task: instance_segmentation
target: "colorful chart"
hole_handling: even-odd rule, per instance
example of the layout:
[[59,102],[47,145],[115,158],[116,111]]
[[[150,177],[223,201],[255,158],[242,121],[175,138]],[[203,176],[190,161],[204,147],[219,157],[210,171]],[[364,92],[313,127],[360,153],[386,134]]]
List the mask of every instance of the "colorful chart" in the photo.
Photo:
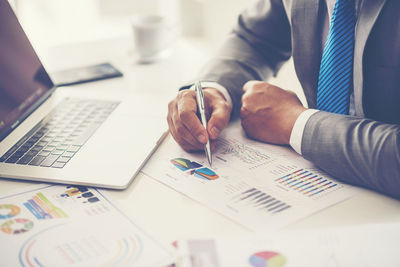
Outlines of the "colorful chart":
[[66,213],[61,209],[57,207],[42,193],[38,193],[30,199],[26,202],[25,201],[24,205],[37,219],[41,220],[45,219],[64,218],[68,217]]
[[205,179],[210,180],[214,180],[219,178],[219,176],[213,171],[208,168],[201,168],[193,171],[194,176]]
[[99,198],[94,195],[87,187],[81,186],[67,186],[67,190],[63,193],[59,195],[62,198],[71,198],[82,199],[83,204],[84,203],[94,203],[100,201]]
[[263,252],[258,252],[250,256],[249,260],[250,264],[254,267],[282,267],[284,266],[286,262],[286,258],[282,255],[276,252],[268,251],[261,251]]
[[26,232],[33,228],[34,225],[33,222],[27,219],[21,218],[15,218],[17,219],[12,219],[5,222],[0,226],[1,231],[7,234],[18,234]]
[[215,180],[219,178],[219,177],[215,172],[208,168],[204,167],[200,164],[196,162],[183,158],[176,158],[169,161],[180,170],[183,171],[189,171],[188,173],[195,176],[195,177],[207,180]]
[[274,213],[279,213],[290,208],[291,206],[282,201],[281,201],[270,195],[256,188],[251,188],[233,197],[228,205],[231,207],[237,207],[240,209],[244,209],[256,211],[263,211],[267,213],[276,214]]
[[[20,213],[20,209],[18,206],[11,204],[1,204],[0,207],[0,219],[8,219],[13,217],[19,214]],[[2,210],[6,210],[7,213],[4,214],[2,211]]]
[[333,188],[338,186],[338,184],[332,180],[328,179],[321,175],[315,172],[311,172],[310,170],[300,169],[296,171],[282,177],[275,179],[278,183],[287,188],[298,192],[310,197],[312,197],[322,193],[333,189]]
[[178,168],[183,171],[190,170],[188,169],[193,169],[197,168],[202,167],[202,165],[196,162],[188,160],[189,159],[181,158],[177,158],[172,160],[171,159],[171,163]]

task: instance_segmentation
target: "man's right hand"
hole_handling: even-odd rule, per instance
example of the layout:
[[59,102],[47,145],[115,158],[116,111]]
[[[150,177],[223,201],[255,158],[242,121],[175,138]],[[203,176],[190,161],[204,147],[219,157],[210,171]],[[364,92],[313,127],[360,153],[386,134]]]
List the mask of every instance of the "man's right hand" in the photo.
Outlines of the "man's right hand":
[[[179,92],[177,97],[170,102],[168,106],[168,113],[167,120],[169,125],[169,129],[172,135],[179,145],[185,150],[189,152],[196,151],[204,149],[204,144],[207,143],[208,139],[215,140],[223,129],[228,125],[232,108],[221,93],[216,88],[205,88],[203,91],[206,108],[207,122],[207,132],[196,115],[197,109],[195,90],[183,90]],[[213,142],[212,142],[210,147],[214,147]]]

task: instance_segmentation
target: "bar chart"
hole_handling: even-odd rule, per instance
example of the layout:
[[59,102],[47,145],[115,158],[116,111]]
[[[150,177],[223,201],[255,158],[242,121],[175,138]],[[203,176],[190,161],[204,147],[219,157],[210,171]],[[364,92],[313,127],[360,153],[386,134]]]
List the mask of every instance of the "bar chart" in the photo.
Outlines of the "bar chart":
[[290,208],[291,206],[284,202],[271,195],[264,192],[256,188],[251,188],[245,191],[244,191],[237,195],[232,198],[228,205],[229,206],[234,209],[241,210],[245,210],[255,212],[259,212],[273,214],[280,213]]
[[339,187],[340,185],[334,181],[328,178],[323,174],[314,170],[300,169],[284,176],[280,177],[274,180],[280,185],[289,190],[296,191],[304,195],[309,197],[313,197],[333,190]]
[[26,202],[25,201],[24,205],[37,219],[41,220],[45,219],[64,218],[68,217],[66,213],[60,208],[56,207],[43,193],[39,192],[34,196]]

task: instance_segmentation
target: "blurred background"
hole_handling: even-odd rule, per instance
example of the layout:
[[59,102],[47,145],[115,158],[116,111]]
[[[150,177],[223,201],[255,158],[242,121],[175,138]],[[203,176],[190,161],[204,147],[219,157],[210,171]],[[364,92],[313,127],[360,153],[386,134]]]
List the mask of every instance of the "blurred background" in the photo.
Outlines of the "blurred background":
[[220,42],[222,36],[230,30],[235,22],[238,14],[252,1],[246,0],[10,0],[19,18],[35,47],[42,49],[48,47],[71,43],[83,42],[131,35],[130,18],[135,15],[142,14],[156,14],[165,16],[177,23],[181,28],[182,37],[201,38],[206,42],[211,44]]
[[[239,13],[256,0],[9,0],[33,45],[49,70],[53,70],[74,67],[78,58],[83,57],[88,63],[91,54],[93,63],[108,60],[109,56],[119,52],[120,58],[131,57],[134,50],[131,22],[132,17],[139,15],[162,15],[177,25],[180,32],[180,45],[175,54],[175,59],[182,64],[177,64],[174,71],[177,83],[174,87],[174,91],[184,81],[192,79],[200,68],[211,56],[216,51],[236,22]],[[304,105],[305,99],[301,87],[295,74],[292,59],[280,71],[278,77],[268,81],[274,84],[293,91],[297,93]],[[61,60],[57,57],[52,56],[54,51],[63,51],[64,55]],[[65,54],[69,47],[72,52]],[[165,73],[166,77],[170,77],[171,73]],[[187,65],[188,59],[193,66]],[[101,48],[96,48],[99,44],[103,44]],[[182,48],[185,52],[180,53]],[[144,70],[143,66],[140,70]]]

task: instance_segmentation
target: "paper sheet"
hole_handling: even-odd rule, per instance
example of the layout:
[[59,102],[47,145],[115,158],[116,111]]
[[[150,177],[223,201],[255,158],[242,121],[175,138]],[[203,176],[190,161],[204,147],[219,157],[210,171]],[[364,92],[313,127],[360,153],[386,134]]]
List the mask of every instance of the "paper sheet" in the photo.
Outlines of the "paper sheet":
[[222,237],[215,239],[199,239],[179,240],[177,244],[180,254],[177,267],[233,267],[237,266],[244,267],[317,267],[374,267],[378,266],[393,267],[400,266],[400,261],[398,257],[398,241],[400,237],[400,225],[391,224],[389,225],[374,225],[351,227],[340,229],[309,231],[289,231],[284,233],[272,235],[253,235],[230,237]]
[[42,185],[44,184],[0,197],[0,245],[1,257],[0,266],[124,266],[164,266],[170,263],[173,258],[169,251],[150,237],[129,218],[124,214],[102,193],[95,189],[85,187]]
[[231,126],[224,131],[213,154],[213,167],[208,166],[204,153],[193,154],[187,153],[180,148],[169,135],[142,171],[157,180],[217,211],[250,229],[260,231],[271,231],[289,224],[297,220],[348,198],[356,192],[355,188],[342,184],[317,168],[287,147],[270,145],[250,140],[246,138],[241,128],[237,124]]

